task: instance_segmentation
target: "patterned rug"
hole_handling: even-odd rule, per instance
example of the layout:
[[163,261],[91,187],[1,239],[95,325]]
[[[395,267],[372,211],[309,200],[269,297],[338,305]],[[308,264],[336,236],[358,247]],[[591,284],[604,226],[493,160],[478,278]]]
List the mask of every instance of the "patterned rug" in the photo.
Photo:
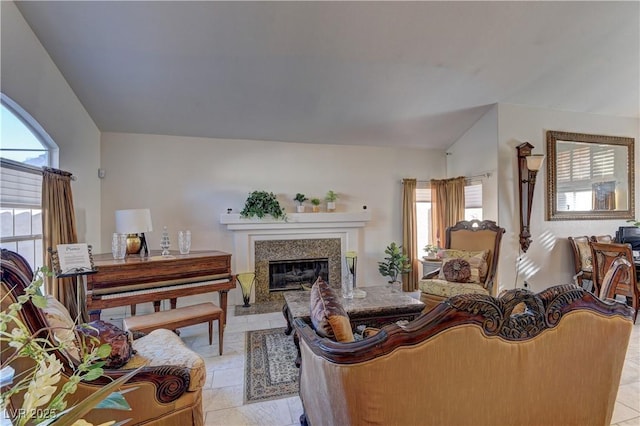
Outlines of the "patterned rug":
[[297,350],[293,342],[293,336],[284,334],[285,327],[264,330],[248,331],[246,335],[246,344],[245,393],[244,398],[245,404],[288,397],[298,394],[298,382],[299,370],[295,365]]

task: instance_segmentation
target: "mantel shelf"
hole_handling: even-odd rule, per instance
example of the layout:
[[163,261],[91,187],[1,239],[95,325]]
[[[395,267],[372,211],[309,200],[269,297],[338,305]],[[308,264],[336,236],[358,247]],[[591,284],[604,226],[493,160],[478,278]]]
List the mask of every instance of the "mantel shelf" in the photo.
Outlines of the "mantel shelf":
[[363,227],[372,219],[369,210],[355,213],[327,213],[323,212],[313,213],[287,213],[286,220],[275,219],[269,216],[262,219],[256,218],[243,218],[239,214],[229,213],[231,214],[224,213],[220,215],[220,223],[227,226],[228,230],[276,229],[315,228],[350,228]]

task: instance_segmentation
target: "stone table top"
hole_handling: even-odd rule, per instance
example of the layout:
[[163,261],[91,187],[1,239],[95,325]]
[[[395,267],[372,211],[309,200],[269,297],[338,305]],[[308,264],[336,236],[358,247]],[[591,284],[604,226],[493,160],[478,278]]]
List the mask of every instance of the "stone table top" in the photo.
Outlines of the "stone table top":
[[[378,314],[394,314],[419,313],[424,309],[425,304],[402,291],[395,289],[390,286],[372,286],[370,287],[358,287],[367,293],[366,297],[349,299],[342,298],[341,301],[344,308],[350,318],[365,317],[372,317]],[[310,310],[310,291],[290,291],[284,293],[285,302],[292,318],[309,318]]]

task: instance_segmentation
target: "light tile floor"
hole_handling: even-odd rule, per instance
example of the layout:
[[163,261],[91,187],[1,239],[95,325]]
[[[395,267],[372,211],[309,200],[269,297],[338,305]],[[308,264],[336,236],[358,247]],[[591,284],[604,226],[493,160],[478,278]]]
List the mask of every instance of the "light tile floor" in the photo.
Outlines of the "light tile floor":
[[[235,316],[234,309],[230,309],[224,336],[224,352],[222,356],[218,356],[218,342],[216,337],[212,346],[208,346],[208,333],[206,323],[181,329],[181,336],[188,346],[200,354],[204,358],[207,368],[207,378],[203,395],[203,409],[205,413],[205,424],[210,426],[217,425],[234,426],[255,425],[286,426],[299,424],[299,417],[303,410],[299,396],[243,405],[243,398],[245,355],[245,331],[283,327],[286,323],[281,312],[251,315]],[[633,330],[626,358],[611,424],[617,426],[640,426],[640,320]],[[118,324],[118,318],[108,318],[113,322]]]

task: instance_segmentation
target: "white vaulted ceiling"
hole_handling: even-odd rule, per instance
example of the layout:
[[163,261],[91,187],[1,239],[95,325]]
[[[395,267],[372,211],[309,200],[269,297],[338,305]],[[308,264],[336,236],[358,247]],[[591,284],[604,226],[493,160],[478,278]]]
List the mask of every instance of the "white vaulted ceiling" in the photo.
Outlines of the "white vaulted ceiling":
[[554,109],[619,116],[640,117],[640,2],[202,2],[31,1],[15,3],[101,131],[302,142],[447,148],[495,103],[512,103]]

